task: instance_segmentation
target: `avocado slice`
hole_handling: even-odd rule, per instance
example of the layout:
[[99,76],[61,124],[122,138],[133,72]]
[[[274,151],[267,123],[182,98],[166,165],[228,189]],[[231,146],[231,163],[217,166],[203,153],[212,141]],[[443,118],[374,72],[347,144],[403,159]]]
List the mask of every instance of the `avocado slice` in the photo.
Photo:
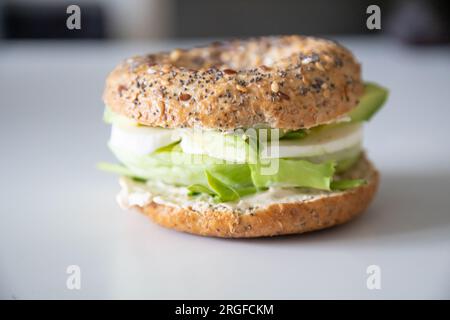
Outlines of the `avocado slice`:
[[364,94],[361,99],[357,107],[351,111],[348,115],[351,119],[352,122],[369,121],[372,117],[382,106],[385,102],[388,96],[388,90],[374,83],[365,83],[365,89]]

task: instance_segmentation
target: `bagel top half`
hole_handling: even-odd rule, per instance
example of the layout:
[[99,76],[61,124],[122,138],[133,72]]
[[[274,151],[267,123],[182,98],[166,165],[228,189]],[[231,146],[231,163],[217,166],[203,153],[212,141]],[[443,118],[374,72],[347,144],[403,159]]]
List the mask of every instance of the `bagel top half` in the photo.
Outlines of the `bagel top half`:
[[172,51],[130,58],[116,67],[108,77],[103,97],[105,104],[113,111],[148,126],[170,128],[198,127],[207,129],[230,130],[264,125],[274,128],[293,130],[312,127],[329,122],[348,112],[357,105],[363,93],[360,66],[353,56],[348,50],[332,41],[300,36],[280,36],[231,41],[188,50],[177,49]]

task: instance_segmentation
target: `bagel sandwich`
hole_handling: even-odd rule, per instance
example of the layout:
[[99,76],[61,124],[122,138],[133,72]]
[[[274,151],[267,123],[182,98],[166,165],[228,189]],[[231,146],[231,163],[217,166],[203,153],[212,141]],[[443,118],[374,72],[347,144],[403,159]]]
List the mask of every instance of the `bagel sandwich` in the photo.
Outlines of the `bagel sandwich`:
[[116,199],[122,208],[136,208],[162,226],[198,235],[235,238],[259,237],[300,233],[326,228],[346,222],[365,210],[373,198],[379,183],[379,173],[366,156],[362,146],[363,124],[370,120],[386,101],[388,93],[386,89],[374,83],[362,82],[360,66],[350,51],[334,41],[294,35],[265,37],[216,43],[207,46],[132,57],[119,64],[108,76],[103,96],[105,104],[104,120],[112,126],[108,146],[117,158],[119,164],[101,163],[100,168],[120,175],[121,190]]

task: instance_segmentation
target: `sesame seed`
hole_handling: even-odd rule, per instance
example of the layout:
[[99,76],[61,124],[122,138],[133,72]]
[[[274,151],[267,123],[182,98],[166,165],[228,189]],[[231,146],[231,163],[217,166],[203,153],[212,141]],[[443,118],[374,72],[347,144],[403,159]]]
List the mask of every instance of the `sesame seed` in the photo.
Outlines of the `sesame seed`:
[[174,62],[178,60],[181,56],[181,51],[182,50],[177,49],[173,50],[170,54],[170,60]]
[[271,83],[271,91],[275,93],[279,92],[279,87],[278,83],[274,81],[274,82]]
[[315,65],[317,69],[321,71],[325,71],[325,70],[321,63],[317,62],[316,61]]
[[158,101],[158,103],[157,103],[159,108],[158,112],[160,109],[163,113],[165,108],[165,103],[162,101]]
[[243,86],[239,84],[237,84],[236,87],[237,90],[241,92],[247,92],[247,89]]
[[169,72],[171,68],[170,65],[165,65],[161,68],[161,72],[162,71],[165,73]]
[[324,55],[322,58],[325,62],[330,63],[332,63],[332,58],[328,55]]
[[309,57],[307,57],[301,60],[302,65],[303,64],[308,64],[313,61],[312,60],[310,57]]

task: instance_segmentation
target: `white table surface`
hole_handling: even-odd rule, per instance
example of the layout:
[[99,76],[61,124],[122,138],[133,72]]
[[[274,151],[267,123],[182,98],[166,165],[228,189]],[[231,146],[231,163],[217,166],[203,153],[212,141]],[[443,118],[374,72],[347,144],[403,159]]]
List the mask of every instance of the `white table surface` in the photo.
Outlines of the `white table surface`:
[[[318,298],[450,298],[450,47],[411,49],[380,38],[347,38],[342,41],[353,50],[363,65],[364,79],[379,82],[392,90],[386,106],[367,127],[365,145],[382,174],[381,189],[372,206],[363,216],[344,226],[305,235],[253,240],[229,240],[198,237],[161,228],[138,213],[121,211],[114,200],[119,188],[116,177],[96,170],[95,162],[115,160],[106,147],[110,128],[102,122],[103,105],[101,97],[105,76],[121,59],[131,55],[183,45],[179,42],[153,43],[3,43],[0,47],[0,139],[1,143],[0,216],[0,298],[13,299],[42,298],[159,298],[163,299]],[[381,290],[368,290],[366,286],[366,267],[374,264],[381,267]],[[66,267],[77,264],[81,269],[81,290],[69,290],[66,286]]]

